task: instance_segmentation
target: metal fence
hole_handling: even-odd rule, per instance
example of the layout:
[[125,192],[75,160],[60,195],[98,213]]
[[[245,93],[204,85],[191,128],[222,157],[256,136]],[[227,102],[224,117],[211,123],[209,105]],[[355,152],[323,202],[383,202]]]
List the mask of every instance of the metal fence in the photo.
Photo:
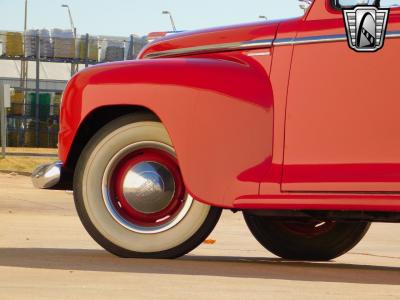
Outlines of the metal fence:
[[[7,146],[10,147],[33,147],[56,148],[58,143],[58,135],[59,127],[58,118],[50,118],[45,121],[41,121],[37,124],[35,119],[31,118],[23,117],[8,117],[8,123]],[[38,124],[39,130],[35,130]],[[40,142],[37,145],[37,139]]]
[[[89,36],[88,34],[77,36],[72,31],[56,29],[50,30],[30,30],[24,33],[20,32],[0,32],[0,60],[14,60],[18,65],[19,78],[0,78],[0,81],[12,80],[12,87],[16,90],[11,100],[11,107],[7,113],[8,146],[17,147],[57,147],[57,139],[59,128],[59,108],[62,90],[55,82],[51,82],[51,74],[45,74],[48,80],[41,80],[46,70],[41,70],[40,63],[59,63],[70,64],[71,68],[70,76],[87,66],[99,63],[135,59],[141,50],[147,43],[147,39],[133,35],[127,38],[119,37]],[[30,63],[34,66],[29,67]]]
[[[56,148],[58,143],[59,121],[59,103],[48,103],[42,99],[57,98],[53,95],[49,94],[41,94],[40,100],[42,100],[37,107],[35,101],[28,104],[20,103],[12,103],[10,108],[7,113],[7,146],[12,147],[33,147]],[[39,118],[36,117],[36,108],[39,108]],[[31,97],[36,95],[35,94],[27,95]]]

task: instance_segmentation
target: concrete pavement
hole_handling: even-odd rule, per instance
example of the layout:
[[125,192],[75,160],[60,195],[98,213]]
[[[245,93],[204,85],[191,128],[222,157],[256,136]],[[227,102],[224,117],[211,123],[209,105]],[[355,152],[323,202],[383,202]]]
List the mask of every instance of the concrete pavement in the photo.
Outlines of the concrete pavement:
[[374,224],[366,238],[350,253],[330,263],[311,263],[282,261],[266,251],[256,242],[247,229],[240,214],[224,213],[220,223],[209,238],[217,240],[215,244],[204,244],[189,255],[178,260],[168,261],[118,259],[102,250],[86,233],[76,215],[71,194],[66,192],[40,191],[32,188],[28,177],[0,174],[0,299],[230,299],[400,299],[400,224]]

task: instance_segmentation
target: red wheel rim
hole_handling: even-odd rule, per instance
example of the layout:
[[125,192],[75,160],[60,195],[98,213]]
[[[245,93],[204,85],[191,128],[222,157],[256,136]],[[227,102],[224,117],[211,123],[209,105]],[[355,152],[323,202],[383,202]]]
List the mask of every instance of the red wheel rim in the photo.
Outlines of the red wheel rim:
[[[183,181],[176,158],[172,155],[162,150],[149,148],[132,151],[131,153],[121,158],[113,170],[111,177],[111,183],[109,187],[109,194],[115,211],[125,220],[132,224],[143,227],[157,227],[167,223],[174,219],[184,206],[186,193]],[[147,164],[158,165],[169,172],[174,184],[174,191],[172,196],[159,211],[151,212],[145,212],[132,205],[132,199],[127,199],[124,189],[124,184],[130,171],[143,164]],[[140,194],[133,201],[141,202]]]

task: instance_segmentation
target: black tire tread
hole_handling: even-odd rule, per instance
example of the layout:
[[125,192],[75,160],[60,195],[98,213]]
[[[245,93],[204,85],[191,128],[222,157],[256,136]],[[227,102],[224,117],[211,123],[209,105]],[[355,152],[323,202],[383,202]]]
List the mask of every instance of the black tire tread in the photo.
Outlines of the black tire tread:
[[334,227],[330,231],[320,235],[311,237],[303,237],[299,235],[293,234],[286,230],[284,230],[280,221],[272,221],[264,217],[244,213],[246,223],[253,235],[261,245],[269,251],[281,258],[291,260],[318,261],[328,261],[343,255],[352,249],[358,244],[368,231],[370,227],[370,223],[366,222],[337,222]]

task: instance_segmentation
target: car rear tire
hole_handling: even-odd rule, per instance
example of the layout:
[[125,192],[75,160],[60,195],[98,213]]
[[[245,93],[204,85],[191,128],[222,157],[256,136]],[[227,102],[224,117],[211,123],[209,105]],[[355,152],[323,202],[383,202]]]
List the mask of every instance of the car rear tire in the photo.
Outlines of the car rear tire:
[[177,258],[191,251],[204,241],[214,228],[221,216],[221,209],[201,203],[193,199],[186,191],[171,141],[164,126],[152,116],[145,114],[140,116],[134,115],[127,115],[113,121],[105,126],[90,140],[80,156],[74,175],[74,192],[75,204],[80,218],[87,231],[103,248],[120,257],[139,258]]
[[342,222],[310,220],[306,221],[275,221],[271,220],[266,217],[258,216],[244,213],[244,215],[247,225],[254,236],[264,248],[281,258],[291,260],[318,261],[328,261],[338,257],[346,253],[358,244],[365,235],[370,227],[370,223],[366,222]]

